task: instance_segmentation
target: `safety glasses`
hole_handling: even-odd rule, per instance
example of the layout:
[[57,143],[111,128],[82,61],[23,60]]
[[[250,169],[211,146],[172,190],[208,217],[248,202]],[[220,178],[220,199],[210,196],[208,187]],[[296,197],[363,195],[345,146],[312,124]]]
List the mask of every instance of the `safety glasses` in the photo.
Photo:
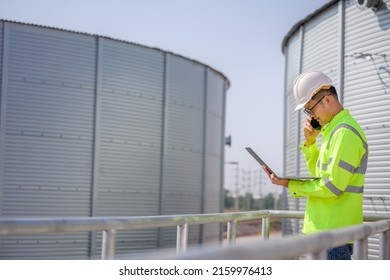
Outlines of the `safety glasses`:
[[330,94],[326,95],[325,95],[318,100],[310,109],[306,108],[303,111],[305,114],[309,116],[314,115],[314,113],[312,111],[316,105],[317,105],[321,102],[323,98],[329,95]]

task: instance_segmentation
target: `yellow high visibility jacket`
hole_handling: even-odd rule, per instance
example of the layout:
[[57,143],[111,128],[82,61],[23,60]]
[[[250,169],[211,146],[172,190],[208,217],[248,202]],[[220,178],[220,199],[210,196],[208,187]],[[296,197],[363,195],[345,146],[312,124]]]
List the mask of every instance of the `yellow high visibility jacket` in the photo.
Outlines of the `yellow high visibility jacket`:
[[294,180],[290,180],[288,186],[289,191],[292,197],[307,197],[303,229],[303,233],[312,233],[359,224],[363,223],[363,193],[365,176],[368,160],[368,146],[366,137],[362,129],[356,121],[351,115],[348,109],[344,109],[334,117],[330,123],[322,130],[322,142],[320,151],[316,143],[307,148],[304,143],[300,148],[305,158],[311,176],[320,176],[321,179],[302,181]]

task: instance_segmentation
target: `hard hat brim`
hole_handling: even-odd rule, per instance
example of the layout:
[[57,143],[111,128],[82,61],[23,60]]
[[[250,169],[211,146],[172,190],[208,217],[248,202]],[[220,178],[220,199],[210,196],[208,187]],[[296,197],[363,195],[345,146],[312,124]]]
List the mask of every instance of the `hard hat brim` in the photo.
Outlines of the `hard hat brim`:
[[315,96],[318,92],[324,89],[326,90],[330,88],[332,86],[331,82],[330,84],[324,85],[323,85],[314,92],[310,98],[306,102],[298,104],[295,108],[294,111],[301,109]]
[[294,111],[296,111],[302,109],[306,103],[304,104],[300,104],[295,107]]

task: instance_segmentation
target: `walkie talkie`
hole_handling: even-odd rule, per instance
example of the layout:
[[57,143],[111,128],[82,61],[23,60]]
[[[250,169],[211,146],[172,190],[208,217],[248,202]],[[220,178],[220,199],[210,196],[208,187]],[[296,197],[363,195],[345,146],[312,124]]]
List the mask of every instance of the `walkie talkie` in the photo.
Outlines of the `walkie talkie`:
[[310,122],[311,125],[314,129],[321,130],[321,126],[319,122],[314,118],[312,118]]

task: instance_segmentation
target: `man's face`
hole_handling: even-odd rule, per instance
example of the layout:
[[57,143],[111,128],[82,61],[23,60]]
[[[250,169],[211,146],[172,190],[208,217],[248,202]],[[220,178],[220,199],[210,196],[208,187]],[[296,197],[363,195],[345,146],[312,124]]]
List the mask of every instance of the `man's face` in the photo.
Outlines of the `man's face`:
[[318,106],[316,105],[320,105],[317,107],[321,107],[321,103],[323,99],[328,95],[324,94],[320,94],[323,96],[319,97],[317,93],[304,107],[304,113],[308,115],[309,116],[316,116],[315,111],[312,111]]
[[319,125],[324,125],[326,122],[326,118],[327,116],[324,103],[324,100],[329,94],[325,92],[321,92],[317,94],[304,106],[304,113],[311,117],[311,118],[316,120],[321,124]]

